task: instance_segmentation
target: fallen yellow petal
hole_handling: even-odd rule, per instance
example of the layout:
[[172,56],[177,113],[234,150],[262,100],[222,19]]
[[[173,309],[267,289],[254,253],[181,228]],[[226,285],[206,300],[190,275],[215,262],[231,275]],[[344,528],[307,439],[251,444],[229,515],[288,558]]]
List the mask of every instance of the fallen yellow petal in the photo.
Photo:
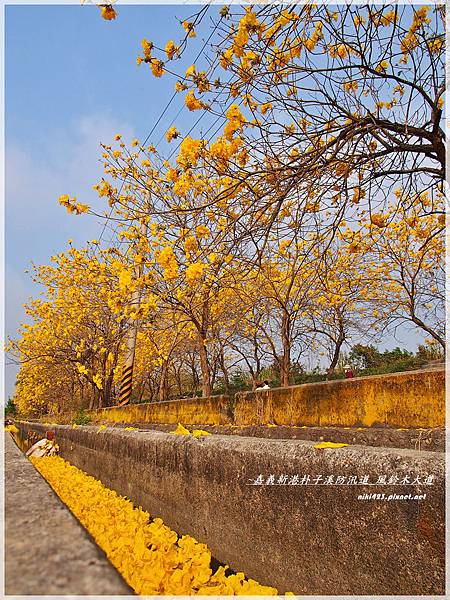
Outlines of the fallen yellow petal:
[[31,462],[90,533],[111,562],[138,595],[190,596],[199,594],[230,595],[277,595],[277,589],[262,585],[251,579],[246,580],[244,573],[225,575],[226,568],[219,566],[214,574],[211,562],[211,552],[207,546],[188,535],[180,536],[164,524],[160,518],[152,519],[150,515],[140,507],[136,507],[128,500],[107,488],[100,482],[59,457],[53,456],[42,458],[30,458]]
[[13,423],[12,425],[8,425],[4,427],[4,430],[8,432],[14,433],[18,433],[19,431],[19,430]]
[[192,436],[194,437],[198,437],[202,436],[211,435],[211,433],[200,429],[196,429],[192,431]]
[[180,423],[178,423],[178,425],[176,429],[172,432],[171,431],[172,434],[181,435],[190,435],[190,431],[186,428]]
[[349,445],[345,443],[324,442],[320,442],[313,447],[316,448],[320,449],[327,448],[341,448]]

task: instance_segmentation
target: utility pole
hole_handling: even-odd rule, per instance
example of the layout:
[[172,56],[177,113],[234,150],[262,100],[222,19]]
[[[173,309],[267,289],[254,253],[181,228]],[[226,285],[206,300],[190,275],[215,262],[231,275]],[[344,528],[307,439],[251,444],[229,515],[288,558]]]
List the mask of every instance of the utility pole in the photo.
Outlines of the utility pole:
[[[126,340],[126,351],[120,386],[119,399],[117,406],[121,406],[125,405],[130,401],[132,390],[133,374],[136,344],[138,329],[138,319],[135,319],[130,326]],[[131,304],[137,312],[139,310],[141,295],[139,288],[132,291]],[[144,210],[144,215],[141,222],[140,231],[141,235],[147,237],[147,225],[146,218],[148,212]],[[141,277],[143,270],[143,264],[142,262],[135,266],[135,276],[137,280]],[[151,193],[147,190],[145,206],[149,209],[151,200]]]

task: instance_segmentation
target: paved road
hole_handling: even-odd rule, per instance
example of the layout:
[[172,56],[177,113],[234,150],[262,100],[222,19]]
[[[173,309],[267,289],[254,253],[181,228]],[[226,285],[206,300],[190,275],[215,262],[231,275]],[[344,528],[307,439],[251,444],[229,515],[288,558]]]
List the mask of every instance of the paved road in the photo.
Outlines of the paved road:
[[132,591],[86,532],[14,443],[9,433],[5,433],[5,593],[9,595],[133,595]]

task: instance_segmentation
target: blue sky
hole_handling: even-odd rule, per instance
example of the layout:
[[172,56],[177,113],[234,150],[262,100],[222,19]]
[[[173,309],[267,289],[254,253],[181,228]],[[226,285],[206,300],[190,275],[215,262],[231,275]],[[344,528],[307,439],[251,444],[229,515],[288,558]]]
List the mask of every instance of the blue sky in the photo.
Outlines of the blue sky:
[[[110,143],[116,133],[122,133],[125,139],[145,138],[173,93],[174,80],[170,77],[155,79],[150,73],[147,65],[136,66],[142,38],[148,38],[161,48],[170,39],[178,40],[184,33],[176,18],[186,19],[199,8],[191,5],[156,6],[148,5],[130,6],[118,5],[119,18],[110,22],[100,19],[98,7],[86,4],[70,6],[6,6],[5,26],[6,198],[5,218],[6,222],[6,335],[13,335],[24,318],[22,304],[38,291],[25,271],[33,260],[37,264],[47,263],[51,255],[64,249],[70,237],[77,246],[89,239],[99,238],[103,223],[93,217],[69,215],[57,202],[59,196],[66,193],[87,204],[95,205],[97,196],[91,187],[102,177],[99,142]],[[181,65],[180,70],[190,65],[211,29],[207,16]],[[174,102],[150,141],[156,143],[171,123],[183,102],[181,95]],[[186,109],[177,120],[178,129],[185,134],[195,119]],[[16,366],[6,366],[6,396],[12,392],[15,380]],[[416,334],[405,334],[404,345],[414,349],[418,339]],[[220,7],[214,6],[208,10],[215,14]]]
[[[154,79],[147,65],[136,66],[136,58],[141,51],[140,41],[145,37],[163,48],[169,39],[178,40],[184,33],[176,18],[184,20],[197,11],[197,6],[118,6],[119,18],[109,23],[100,17],[98,7],[90,5],[68,6],[6,6],[5,22],[6,203],[5,212],[6,240],[5,274],[6,282],[6,335],[14,335],[20,323],[25,320],[22,304],[39,291],[25,271],[33,261],[38,264],[47,263],[51,255],[64,249],[69,238],[81,246],[88,239],[98,238],[103,226],[97,217],[69,215],[56,201],[65,192],[88,204],[102,206],[92,187],[102,176],[99,142],[110,143],[116,133],[123,133],[124,139],[145,138],[173,93],[174,80],[170,77]],[[210,23],[206,18],[180,67],[190,64],[210,32]],[[181,96],[175,99],[150,141],[156,142],[171,124],[183,101]],[[10,365],[6,367],[6,396],[12,392],[17,369]],[[177,121],[179,130],[190,128],[193,120],[191,113],[184,109]]]

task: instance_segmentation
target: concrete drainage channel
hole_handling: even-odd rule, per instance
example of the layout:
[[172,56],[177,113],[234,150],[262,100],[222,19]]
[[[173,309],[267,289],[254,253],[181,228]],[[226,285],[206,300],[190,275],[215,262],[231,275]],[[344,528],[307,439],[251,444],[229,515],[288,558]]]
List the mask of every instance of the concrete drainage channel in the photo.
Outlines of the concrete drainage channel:
[[[128,596],[136,594],[123,578],[123,574],[117,564],[111,564],[105,554],[101,539],[98,546],[92,536],[92,531],[80,523],[54,489],[51,483],[34,463],[30,463],[23,455],[34,442],[42,439],[44,432],[29,429],[27,437],[14,433],[5,436],[6,476],[6,539],[5,590],[8,595],[28,595],[39,596],[43,594],[88,595]],[[209,565],[213,573],[225,566],[211,556]],[[224,570],[227,576],[237,574],[228,567]],[[30,555],[30,543],[34,552]],[[136,525],[131,521],[130,526]]]
[[[436,595],[444,593],[444,456],[441,452],[356,445],[335,449],[317,450],[314,441],[221,435],[196,438],[152,430],[128,431],[118,428],[79,427],[53,426],[62,457],[158,517],[179,534],[189,534],[208,545],[216,559],[264,584],[276,587],[281,592],[315,595]],[[48,425],[18,422],[21,445],[34,436],[43,437]],[[373,494],[384,494],[385,499],[371,499]],[[392,499],[396,496],[411,495],[411,499]],[[297,476],[298,484],[287,484]]]
[[119,595],[126,596],[133,595],[132,591],[83,527],[78,522],[20,451],[9,434],[5,434],[5,592],[7,596],[26,596],[37,597],[43,595],[58,596],[62,594],[94,596],[100,595],[115,596]]

